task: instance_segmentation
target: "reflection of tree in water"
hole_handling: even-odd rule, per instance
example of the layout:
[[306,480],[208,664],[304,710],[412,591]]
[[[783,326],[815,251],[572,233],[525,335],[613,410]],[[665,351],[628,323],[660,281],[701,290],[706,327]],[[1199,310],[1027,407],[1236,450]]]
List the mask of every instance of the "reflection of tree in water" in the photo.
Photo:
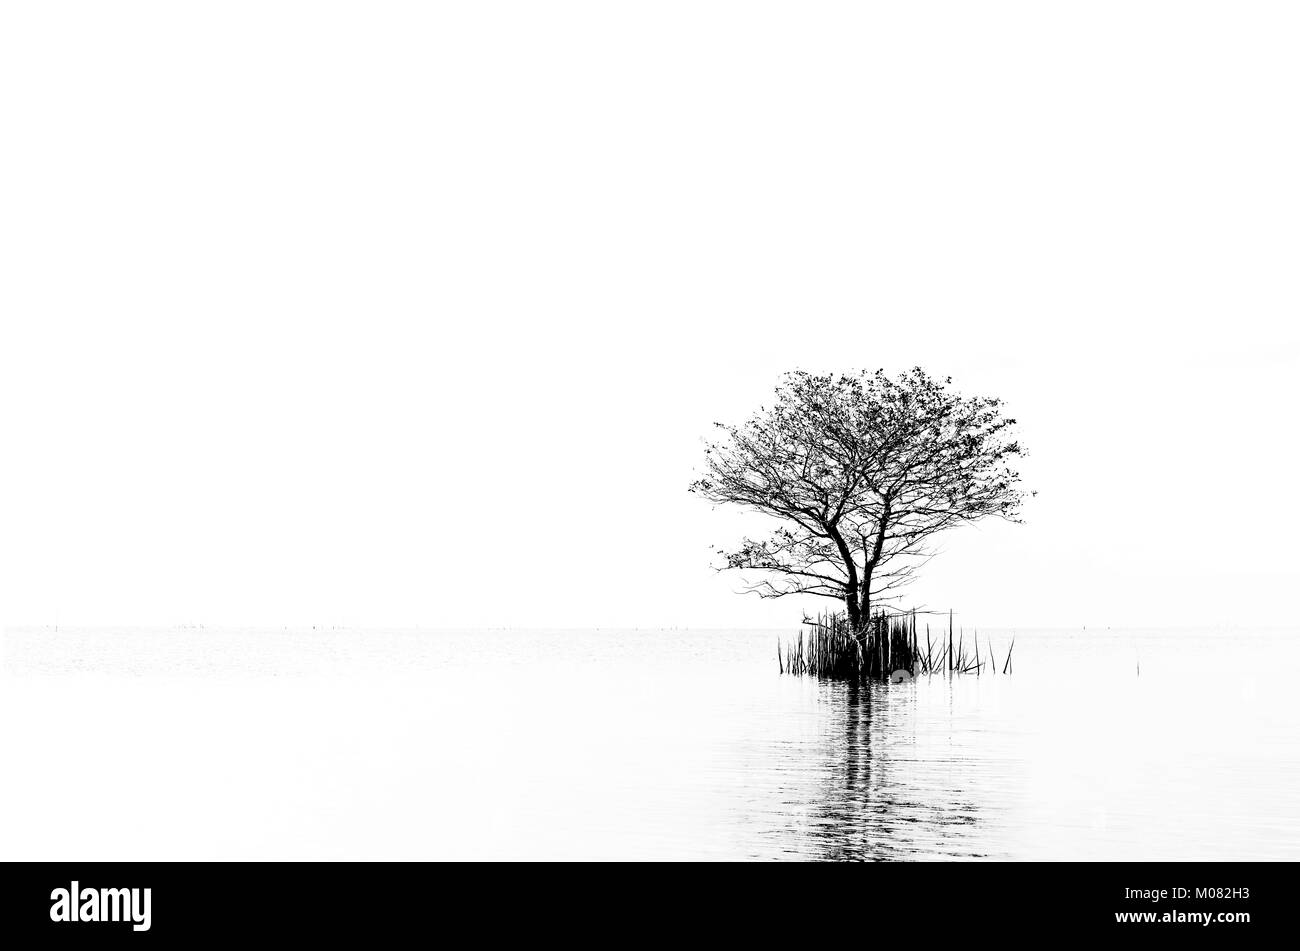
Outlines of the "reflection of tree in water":
[[805,829],[814,858],[833,860],[866,860],[934,857],[981,857],[977,840],[979,808],[970,798],[970,789],[953,787],[961,782],[961,764],[922,748],[916,738],[916,694],[913,688],[879,684],[824,683],[821,700],[832,710],[826,736],[831,767],[823,790],[812,805],[811,823]]

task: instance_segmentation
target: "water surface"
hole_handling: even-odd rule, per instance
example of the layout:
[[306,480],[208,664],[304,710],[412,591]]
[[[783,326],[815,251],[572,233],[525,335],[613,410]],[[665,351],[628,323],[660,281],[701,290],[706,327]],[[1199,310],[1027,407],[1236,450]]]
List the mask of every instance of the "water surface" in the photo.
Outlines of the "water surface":
[[1013,675],[921,678],[916,683],[858,688],[778,675],[775,631],[480,631],[190,630],[10,630],[4,637],[0,751],[7,770],[0,798],[0,859],[436,859],[440,858],[685,859],[1300,859],[1300,722],[1293,684],[1300,653],[1297,632],[1201,631],[987,631],[999,657],[1015,634]]

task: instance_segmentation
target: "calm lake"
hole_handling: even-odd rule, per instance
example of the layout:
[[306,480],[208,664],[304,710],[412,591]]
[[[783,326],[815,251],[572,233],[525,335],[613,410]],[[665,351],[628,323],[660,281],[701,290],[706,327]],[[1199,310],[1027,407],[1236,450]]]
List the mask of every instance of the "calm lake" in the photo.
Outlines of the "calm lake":
[[1000,658],[1015,635],[1012,676],[937,678],[857,689],[777,674],[776,631],[631,631],[43,630],[7,631],[0,682],[0,858],[8,860],[281,859],[1300,859],[1300,633],[1230,630],[981,630]]

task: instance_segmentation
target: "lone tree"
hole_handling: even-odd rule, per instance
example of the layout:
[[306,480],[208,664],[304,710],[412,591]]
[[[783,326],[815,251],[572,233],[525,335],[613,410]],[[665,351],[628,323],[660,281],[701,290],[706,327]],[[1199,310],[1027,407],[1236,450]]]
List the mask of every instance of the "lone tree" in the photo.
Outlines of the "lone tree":
[[931,539],[945,529],[993,516],[1017,522],[1024,493],[1018,489],[1019,474],[1010,466],[1023,451],[1010,432],[1016,420],[1004,417],[1000,399],[962,396],[948,389],[951,379],[936,380],[916,367],[892,378],[883,371],[833,376],[798,371],[785,374],[771,409],[762,408],[741,426],[718,424],[724,435],[707,447],[704,471],[690,490],[712,502],[734,504],[777,518],[783,523],[762,539],[745,538],[737,550],[724,553],[724,569],[760,572],[763,579],[748,587],[765,598],[808,593],[841,600],[852,629],[861,636],[877,603],[888,603],[932,554]]

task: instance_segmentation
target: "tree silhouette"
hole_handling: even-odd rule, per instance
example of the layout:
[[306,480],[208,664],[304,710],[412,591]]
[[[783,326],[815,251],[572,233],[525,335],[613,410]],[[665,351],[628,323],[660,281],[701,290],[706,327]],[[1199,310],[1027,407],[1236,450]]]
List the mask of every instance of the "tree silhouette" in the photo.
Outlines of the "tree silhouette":
[[707,446],[704,470],[690,490],[714,503],[738,505],[779,519],[783,523],[763,539],[745,538],[735,551],[721,551],[725,569],[761,573],[749,589],[766,598],[808,593],[841,600],[854,631],[863,632],[876,603],[889,603],[932,554],[931,539],[948,528],[992,516],[1017,521],[1025,493],[1018,489],[1019,475],[1010,465],[1023,451],[1010,434],[1016,420],[1004,417],[1000,399],[962,396],[948,389],[952,379],[935,380],[918,367],[892,377],[881,370],[850,375],[815,375],[800,370],[784,375],[772,407],[761,409],[742,425],[716,424],[725,435]]

